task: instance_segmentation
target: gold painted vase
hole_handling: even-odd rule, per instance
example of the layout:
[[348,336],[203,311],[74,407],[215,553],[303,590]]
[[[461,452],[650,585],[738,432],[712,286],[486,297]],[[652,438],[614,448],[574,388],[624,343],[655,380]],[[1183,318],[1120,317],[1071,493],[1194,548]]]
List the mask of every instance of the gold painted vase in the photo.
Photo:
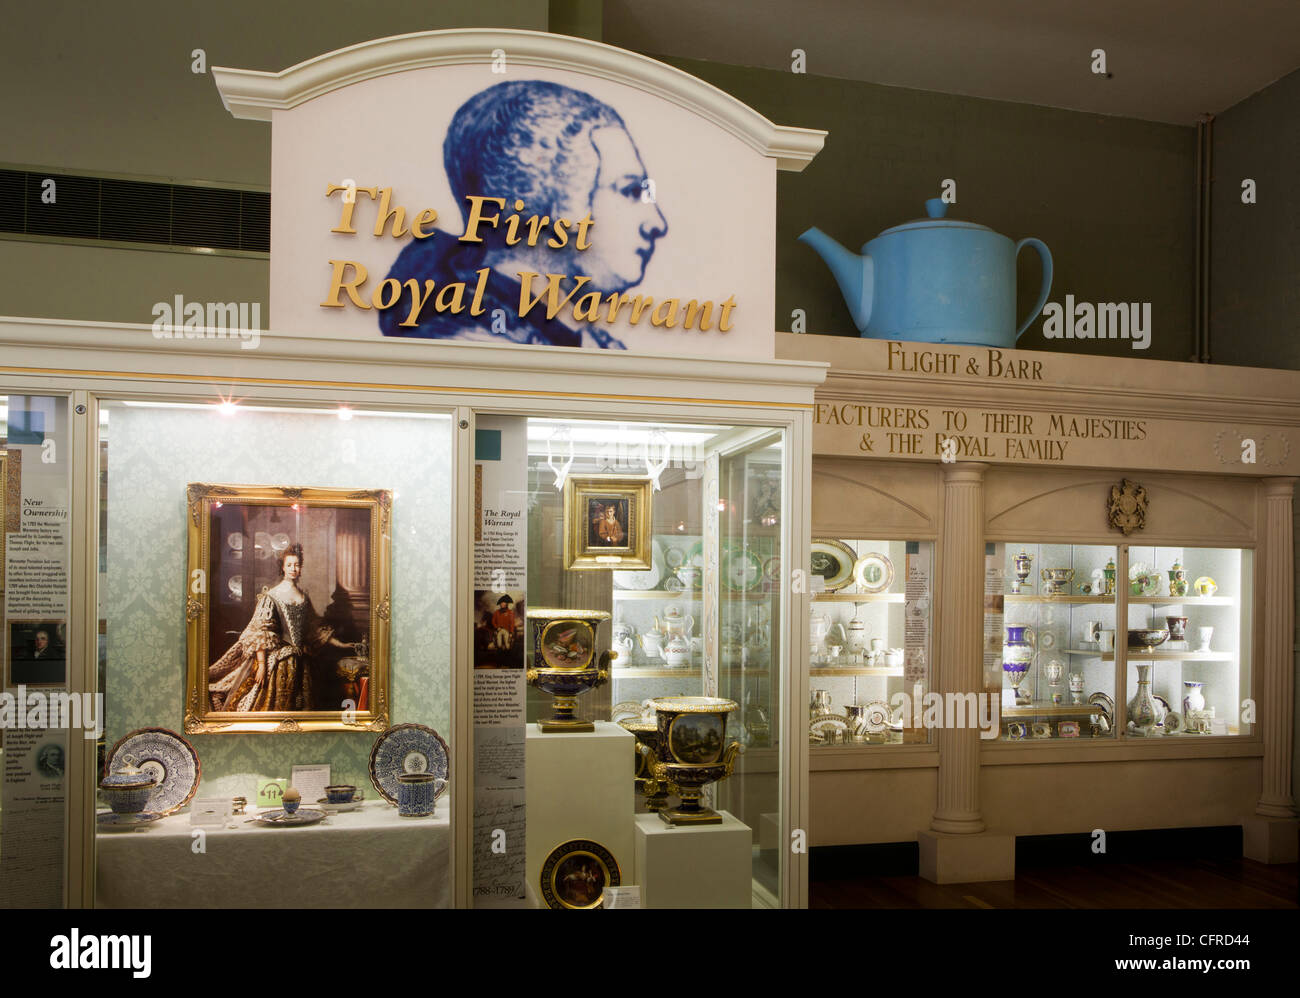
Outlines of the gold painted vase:
[[656,712],[659,745],[653,751],[652,770],[656,779],[670,783],[680,797],[679,806],[658,811],[661,819],[670,824],[714,824],[722,822],[721,815],[700,803],[704,787],[733,773],[736,758],[743,749],[738,741],[726,742],[727,716],[739,708],[735,701],[712,697],[669,696],[649,701]]
[[553,696],[552,717],[537,722],[542,732],[594,732],[593,722],[580,720],[576,715],[577,697],[609,681],[608,653],[597,657],[597,630],[600,623],[611,618],[606,611],[529,608],[527,615],[532,628],[533,650],[533,666],[526,671],[529,684]]

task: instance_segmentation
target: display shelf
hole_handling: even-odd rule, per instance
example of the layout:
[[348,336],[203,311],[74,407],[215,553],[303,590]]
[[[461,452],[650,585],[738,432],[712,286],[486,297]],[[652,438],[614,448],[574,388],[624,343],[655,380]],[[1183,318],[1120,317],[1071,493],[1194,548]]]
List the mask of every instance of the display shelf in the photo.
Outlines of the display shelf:
[[812,593],[812,601],[817,602],[887,603],[902,604],[907,600],[904,593],[850,594],[839,592],[832,593]]
[[890,667],[824,667],[813,665],[810,669],[810,677],[853,677],[864,676],[887,677],[902,677],[904,673],[904,666]]
[[1067,719],[1072,718],[1086,718],[1099,713],[1107,713],[1106,708],[1100,705],[1088,703],[1080,704],[1055,704],[1047,702],[1000,709],[1000,714],[1003,719],[1010,718],[1046,717]]
[[678,667],[658,666],[623,666],[612,668],[612,677],[620,679],[669,678],[701,672],[701,666],[697,664],[691,664]]
[[[1176,650],[1148,652],[1140,649],[1129,649],[1128,661],[1190,661],[1223,662],[1234,661],[1238,656],[1228,652],[1218,652],[1186,651]],[[1102,652],[1097,650],[1075,649],[1064,649],[1065,654],[1085,656],[1099,659],[1104,662],[1112,662],[1115,658],[1114,652]]]
[[[1229,596],[1198,597],[1152,596],[1129,596],[1128,601],[1129,605],[1176,606],[1235,606],[1235,597]],[[1005,600],[1009,603],[1039,603],[1077,605],[1113,605],[1117,600],[1117,596],[1075,595],[1052,596],[1029,594],[1005,594]]]
[[[676,599],[700,602],[704,596],[701,591],[638,590],[616,590],[612,592],[614,598],[620,600],[653,600]],[[722,600],[736,600],[761,598],[773,595],[773,593],[757,590],[751,591],[727,591],[720,593],[718,598]]]

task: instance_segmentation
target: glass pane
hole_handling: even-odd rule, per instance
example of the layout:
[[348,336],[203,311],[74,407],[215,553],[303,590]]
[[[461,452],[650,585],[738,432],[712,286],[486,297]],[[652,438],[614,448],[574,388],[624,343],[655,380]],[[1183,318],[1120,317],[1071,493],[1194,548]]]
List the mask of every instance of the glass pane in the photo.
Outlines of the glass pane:
[[919,744],[930,740],[924,721],[929,680],[933,543],[926,541],[813,538],[813,571],[814,581],[810,635],[810,737],[813,747]]
[[1252,715],[1243,711],[1243,701],[1250,697],[1251,588],[1253,552],[1241,549],[1133,547],[1129,551],[1130,590],[1128,615],[1127,730],[1131,736],[1173,735],[1177,736],[1236,735],[1250,733]]
[[69,740],[92,737],[100,712],[85,702],[68,698],[68,652],[74,635],[70,629],[71,446],[68,399],[59,397],[0,395],[0,588],[3,624],[0,646],[5,719],[0,731],[0,907],[57,908],[64,904],[66,755],[73,747]]
[[1008,543],[992,545],[1006,585],[1004,621],[992,631],[993,649],[999,649],[1002,675],[1001,737],[1005,740],[1114,737],[1116,722],[1114,698],[1117,592],[1114,546],[1056,544]]
[[[345,877],[350,902],[376,906],[449,906],[449,798],[444,794],[422,822],[399,819],[396,802],[418,814],[420,793],[441,785],[403,784],[398,775],[426,769],[445,777],[450,711],[450,418],[440,413],[310,409],[268,404],[219,405],[116,401],[102,405],[101,684],[106,700],[105,773],[156,781],[142,801],[115,790],[97,820],[97,905],[108,907],[224,906],[254,890],[275,890],[280,901],[303,907],[338,905],[340,858],[357,848],[358,834],[392,843],[368,853]],[[176,850],[191,850],[191,817],[208,824],[205,860],[175,864]],[[116,828],[144,821],[150,826],[140,834],[116,835]],[[168,877],[141,876],[139,871],[167,867]],[[286,832],[274,824],[309,824]]]
[[[476,737],[478,745],[504,746],[492,759],[518,759],[476,772],[476,818],[480,824],[523,804],[527,857],[521,869],[508,854],[475,853],[475,890],[480,902],[588,908],[610,887],[637,884],[647,907],[750,904],[756,890],[779,900],[779,758],[775,735],[781,663],[777,654],[784,461],[781,433],[765,427],[479,415],[475,465],[481,502],[476,534]],[[751,872],[699,899],[691,863],[726,864]]]

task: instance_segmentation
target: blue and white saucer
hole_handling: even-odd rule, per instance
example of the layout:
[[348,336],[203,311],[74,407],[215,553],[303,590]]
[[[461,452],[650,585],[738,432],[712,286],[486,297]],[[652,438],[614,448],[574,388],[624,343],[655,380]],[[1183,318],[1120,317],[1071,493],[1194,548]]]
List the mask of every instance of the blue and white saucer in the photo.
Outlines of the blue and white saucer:
[[[372,782],[379,793],[391,804],[398,804],[399,775],[428,772],[446,781],[449,776],[449,759],[447,745],[434,729],[420,724],[408,723],[391,727],[377,738],[370,756],[369,769]],[[447,788],[445,782],[435,799]]]
[[97,829],[101,831],[127,831],[145,827],[165,816],[160,813],[148,811],[129,814],[118,814],[110,811],[96,814]]

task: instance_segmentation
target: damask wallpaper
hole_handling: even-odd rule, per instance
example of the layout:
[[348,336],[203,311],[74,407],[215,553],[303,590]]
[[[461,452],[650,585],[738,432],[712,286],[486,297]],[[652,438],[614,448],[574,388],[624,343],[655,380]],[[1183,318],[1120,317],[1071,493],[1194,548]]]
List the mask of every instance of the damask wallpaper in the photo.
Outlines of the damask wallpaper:
[[[186,486],[188,482],[394,489],[391,647],[392,723],[420,722],[449,735],[450,629],[450,420],[356,415],[346,422],[331,414],[242,410],[229,418],[209,409],[114,406],[109,407],[108,442],[107,564],[103,590],[106,654],[105,704],[107,745],[137,727],[160,726],[182,733],[185,680]],[[289,777],[291,765],[329,763],[334,781],[353,783],[374,795],[367,771],[374,733],[344,731],[285,734],[260,733],[187,735],[199,754],[203,772],[201,795],[253,795],[258,778]]]

